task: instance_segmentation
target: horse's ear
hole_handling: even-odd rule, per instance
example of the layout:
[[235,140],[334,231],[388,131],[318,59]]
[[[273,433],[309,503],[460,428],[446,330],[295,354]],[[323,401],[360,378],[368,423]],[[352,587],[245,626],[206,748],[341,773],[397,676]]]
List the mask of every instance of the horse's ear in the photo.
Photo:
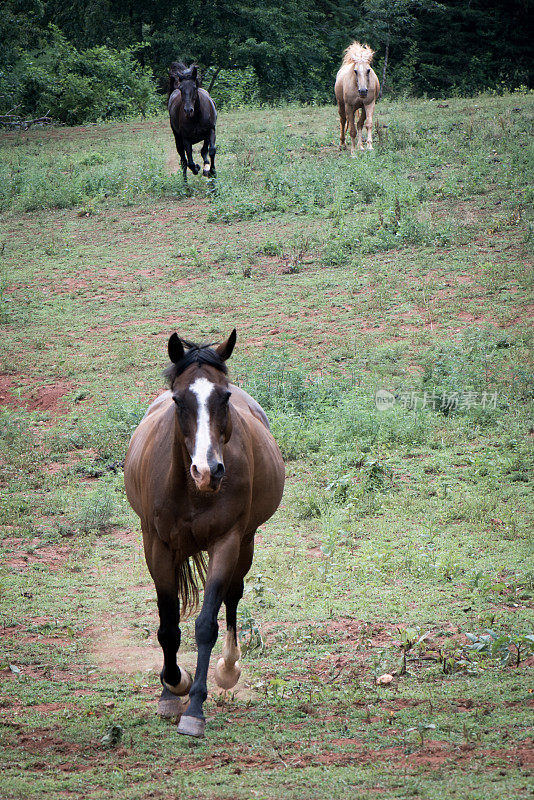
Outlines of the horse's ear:
[[226,341],[218,346],[215,351],[224,362],[229,359],[232,354],[236,341],[237,335],[235,327],[232,332]]
[[197,81],[197,77],[198,73],[196,65],[194,67],[193,65],[191,72],[191,76],[192,80]]
[[175,364],[182,360],[185,354],[184,348],[182,343],[179,337],[175,331],[171,336],[168,342],[168,354],[171,361]]

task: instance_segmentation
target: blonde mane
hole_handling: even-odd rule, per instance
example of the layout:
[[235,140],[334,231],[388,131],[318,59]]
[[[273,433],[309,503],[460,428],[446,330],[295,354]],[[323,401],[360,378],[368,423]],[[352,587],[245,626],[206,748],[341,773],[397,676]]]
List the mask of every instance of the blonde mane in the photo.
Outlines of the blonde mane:
[[358,42],[354,41],[344,52],[343,60],[342,64],[345,65],[361,61],[371,64],[375,52],[366,44],[363,45]]

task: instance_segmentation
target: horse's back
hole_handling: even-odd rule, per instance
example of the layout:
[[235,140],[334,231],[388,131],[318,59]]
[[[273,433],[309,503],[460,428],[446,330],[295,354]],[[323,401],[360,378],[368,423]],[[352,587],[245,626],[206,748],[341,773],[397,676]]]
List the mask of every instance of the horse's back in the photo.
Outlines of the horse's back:
[[213,119],[213,125],[215,125],[217,118],[217,111],[213,100],[208,92],[202,88],[199,88],[198,91],[199,97],[201,100],[201,105],[202,105],[209,110],[210,115]]
[[[233,384],[229,384],[229,391],[231,391],[231,404],[243,412],[245,410],[261,421],[268,431],[270,427],[266,413],[255,399],[242,389]],[[149,419],[154,420],[172,404],[172,392],[169,389],[161,394],[152,402],[142,418],[140,425]]]
[[181,104],[181,93],[178,88],[173,90],[169,96],[168,101],[168,109],[171,115],[173,111],[178,109]]
[[258,402],[242,389],[230,384],[231,395],[230,404],[238,415],[252,456],[251,470],[252,478],[252,503],[248,528],[253,531],[276,511],[282,497],[285,478],[285,467],[279,447],[271,433],[267,416]]
[[266,413],[257,401],[241,388],[229,383],[229,389],[231,392],[231,404],[238,408],[247,411],[257,419],[259,419],[266,428],[270,430],[269,422]]

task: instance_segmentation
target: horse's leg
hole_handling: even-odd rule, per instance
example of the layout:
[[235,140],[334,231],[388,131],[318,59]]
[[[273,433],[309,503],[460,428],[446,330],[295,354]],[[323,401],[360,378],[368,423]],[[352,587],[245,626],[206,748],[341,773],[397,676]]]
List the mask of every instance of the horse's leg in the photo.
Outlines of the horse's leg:
[[204,141],[203,145],[201,149],[201,154],[203,161],[203,176],[208,178],[210,170],[210,165],[208,157],[209,137],[207,137]]
[[346,104],[346,109],[345,111],[348,122],[350,132],[351,142],[351,156],[354,156],[356,151],[356,139],[357,135],[355,123],[355,118],[356,110],[352,107]]
[[363,151],[364,149],[362,138],[362,131],[363,127],[366,117],[366,111],[365,106],[362,106],[361,111],[358,117],[357,125],[358,143],[358,149]]
[[365,122],[367,130],[367,150],[373,150],[372,140],[372,136],[373,116],[375,104],[373,102],[367,107],[366,112],[366,122]]
[[197,175],[201,168],[193,161],[192,143],[189,139],[184,139],[184,144],[185,152],[187,159],[187,165],[194,175]]
[[340,130],[340,144],[339,149],[342,150],[346,149],[345,137],[346,125],[347,121],[345,111],[345,107],[344,103],[340,101],[338,103],[338,107]]
[[184,181],[187,181],[187,162],[185,152],[184,145],[182,137],[175,133],[174,133],[177,151],[180,157],[181,162],[181,166],[183,173]]
[[237,639],[237,606],[243,595],[244,587],[243,578],[248,572],[252,563],[254,544],[254,540],[252,536],[247,543],[242,545],[238,563],[235,568],[233,576],[225,597],[227,631],[222,651],[222,656],[219,660],[215,672],[215,680],[220,687],[227,690],[234,687],[238,681],[241,673],[239,662],[241,651]]
[[179,625],[179,604],[177,590],[177,576],[173,555],[168,546],[154,533],[144,530],[143,537],[146,561],[155,584],[160,622],[158,633],[158,640],[163,650],[164,664],[160,676],[163,688],[158,705],[158,714],[166,717],[179,715],[182,711],[182,703],[178,698],[187,695],[192,683],[191,675],[185,670],[178,667],[176,657],[181,637]]
[[209,563],[205,586],[204,597],[201,611],[195,623],[195,633],[198,655],[194,681],[189,693],[190,703],[178,726],[178,733],[199,737],[204,735],[205,723],[203,704],[207,696],[207,675],[210,657],[218,634],[217,616],[222,602],[227,593],[240,552],[240,536],[237,531],[233,531],[223,539],[218,541],[210,552]]
[[209,143],[209,152],[211,164],[210,169],[210,177],[215,177],[216,175],[215,163],[216,147],[215,143],[216,141],[216,133],[215,128],[212,128],[210,132]]

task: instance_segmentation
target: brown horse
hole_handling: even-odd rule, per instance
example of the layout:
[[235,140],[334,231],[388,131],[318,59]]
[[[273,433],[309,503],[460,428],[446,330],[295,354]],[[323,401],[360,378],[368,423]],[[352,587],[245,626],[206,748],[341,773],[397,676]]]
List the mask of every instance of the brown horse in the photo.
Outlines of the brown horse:
[[[350,129],[351,142],[351,156],[356,155],[356,136],[358,149],[363,150],[362,129],[365,122],[367,130],[367,149],[372,149],[372,130],[374,106],[380,91],[379,80],[371,67],[371,63],[374,53],[368,46],[354,42],[345,50],[342,65],[336,76],[335,92],[340,120],[340,149],[345,149],[345,136],[346,128]],[[355,112],[360,109],[356,127],[355,122]]]
[[[226,363],[237,341],[235,329],[226,342],[216,347],[192,344],[173,334],[167,344],[171,364],[165,372],[171,388],[152,403],[132,437],[124,464],[126,494],[141,523],[146,561],[156,587],[160,624],[157,636],[163,651],[162,692],[157,709],[161,716],[175,716],[182,712],[180,697],[189,694],[190,702],[179,722],[178,733],[203,737],[205,725],[203,704],[207,696],[207,676],[209,661],[218,633],[217,617],[221,604],[225,602],[227,633],[215,674],[218,685],[226,689],[234,687],[240,674],[236,616],[238,603],[243,594],[243,580],[252,565],[255,529],[274,514],[282,497],[285,474],[283,461],[262,407],[244,391],[228,382]],[[197,604],[199,595],[198,581],[206,582],[202,607],[194,628],[198,653],[194,682],[189,672],[177,665],[176,656],[180,643],[180,611]],[[204,552],[210,557],[206,569]]]

